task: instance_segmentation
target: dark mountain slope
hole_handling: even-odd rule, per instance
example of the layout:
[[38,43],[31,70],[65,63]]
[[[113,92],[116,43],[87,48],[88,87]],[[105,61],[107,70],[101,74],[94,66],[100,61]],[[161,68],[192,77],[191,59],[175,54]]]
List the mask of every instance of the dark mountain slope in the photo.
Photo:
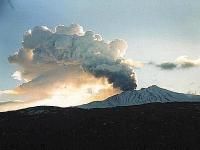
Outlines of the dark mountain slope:
[[163,150],[167,149],[171,150],[176,149],[189,149],[193,150],[200,149],[200,103],[167,103],[163,104],[159,103],[151,103],[153,104],[140,105],[136,106],[120,107],[101,109],[88,109],[90,110],[75,108],[71,108],[41,107],[30,108],[23,110],[0,113],[0,150],[20,150],[24,149],[31,150],[48,150],[53,149],[57,150],[80,149],[95,150],[110,149],[108,150],[115,149],[124,150],[128,149],[132,150],[137,149],[143,150],[141,149]]

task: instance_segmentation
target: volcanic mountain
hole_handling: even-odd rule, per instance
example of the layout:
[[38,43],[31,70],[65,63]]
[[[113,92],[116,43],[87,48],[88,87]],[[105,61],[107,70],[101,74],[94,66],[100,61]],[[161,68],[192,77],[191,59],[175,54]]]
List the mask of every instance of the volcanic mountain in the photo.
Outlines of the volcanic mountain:
[[152,86],[143,90],[127,91],[100,102],[95,102],[77,107],[67,108],[62,108],[47,106],[34,107],[20,110],[0,113],[0,149],[5,150],[19,150],[23,149],[34,150],[60,150],[73,149],[78,150],[91,149],[100,150],[104,149],[127,150],[170,150],[174,149],[187,150],[200,150],[200,145],[199,141],[200,137],[200,96],[177,93],[160,88],[156,86]]
[[155,85],[154,85],[147,88],[143,88],[139,90],[126,91],[108,98],[106,100],[102,101],[97,101],[86,104],[79,106],[79,108],[84,108],[88,109],[95,108],[106,108],[120,106],[125,106],[138,105],[151,103],[160,102],[158,103],[177,102],[200,102],[200,95],[187,94],[179,93],[167,90],[159,87]]

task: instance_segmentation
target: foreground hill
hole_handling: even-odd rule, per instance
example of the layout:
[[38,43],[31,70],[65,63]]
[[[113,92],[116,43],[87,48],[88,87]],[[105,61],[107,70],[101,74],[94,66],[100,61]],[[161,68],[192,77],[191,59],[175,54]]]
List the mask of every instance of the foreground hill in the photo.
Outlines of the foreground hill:
[[187,94],[174,92],[166,89],[161,88],[155,85],[154,85],[147,88],[143,88],[139,90],[125,91],[120,94],[115,95],[111,97],[110,97],[103,101],[99,101],[93,102],[79,106],[79,108],[84,108],[88,109],[95,108],[107,108],[119,106],[125,106],[138,105],[152,103],[158,102],[162,103],[173,102],[200,102],[200,95]]
[[163,150],[167,149],[171,150],[176,149],[185,150],[200,150],[200,103],[151,103],[153,104],[140,105],[136,106],[120,107],[101,109],[92,109],[68,108],[46,107],[38,107],[9,112],[0,113],[0,150],[20,150],[24,149],[31,150],[49,150],[53,149],[58,150],[78,149],[95,150],[109,149],[122,150],[133,150],[137,149],[141,150],[146,149],[157,150]]

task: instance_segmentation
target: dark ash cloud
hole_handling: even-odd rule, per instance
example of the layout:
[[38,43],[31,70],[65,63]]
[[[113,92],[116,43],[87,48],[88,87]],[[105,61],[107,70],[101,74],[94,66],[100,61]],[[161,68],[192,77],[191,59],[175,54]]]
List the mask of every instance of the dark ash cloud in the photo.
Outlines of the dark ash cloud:
[[155,62],[150,62],[149,65],[152,65],[157,67],[163,70],[167,70],[182,69],[187,69],[196,67],[200,67],[200,58],[196,59],[192,59],[187,56],[182,56],[178,57],[175,61],[171,62],[166,62],[158,64],[154,63]]
[[119,88],[123,91],[132,90],[136,88],[137,86],[135,77],[135,73],[134,73],[132,68],[126,64],[121,63],[121,60],[114,61],[108,60],[110,59],[105,60],[105,58],[100,58],[96,57],[95,59],[96,60],[91,63],[84,63],[83,66],[84,69],[92,74],[96,77],[106,77],[110,83],[113,83],[113,87],[116,88],[121,87]]
[[177,64],[170,62],[167,62],[157,65],[156,66],[164,70],[172,70],[176,68],[177,66]]

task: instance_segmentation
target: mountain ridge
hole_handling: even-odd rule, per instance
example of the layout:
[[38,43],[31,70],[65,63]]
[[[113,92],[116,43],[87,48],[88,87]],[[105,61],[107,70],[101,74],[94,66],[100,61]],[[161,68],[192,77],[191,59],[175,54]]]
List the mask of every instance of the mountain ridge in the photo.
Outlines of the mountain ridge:
[[[200,103],[175,103],[155,103],[133,106],[96,109],[65,108],[61,108],[48,106],[45,107],[41,106],[9,112],[0,113],[0,149],[5,150],[19,150],[23,149],[34,150],[58,150],[75,149],[91,149],[100,150],[105,149],[126,150],[130,149],[139,150],[170,150],[174,149],[187,150],[200,150],[200,145],[199,141],[200,135],[200,130],[199,126],[200,122]],[[41,113],[34,113],[39,111]]]
[[96,101],[78,106],[80,108],[90,109],[93,108],[105,108],[121,106],[125,106],[138,105],[151,103],[160,102],[158,103],[175,102],[200,102],[200,95],[196,95],[180,93],[171,91],[163,88],[161,88],[156,85],[153,85],[147,88],[142,88],[139,90],[125,91],[121,93],[110,97],[102,101]]

